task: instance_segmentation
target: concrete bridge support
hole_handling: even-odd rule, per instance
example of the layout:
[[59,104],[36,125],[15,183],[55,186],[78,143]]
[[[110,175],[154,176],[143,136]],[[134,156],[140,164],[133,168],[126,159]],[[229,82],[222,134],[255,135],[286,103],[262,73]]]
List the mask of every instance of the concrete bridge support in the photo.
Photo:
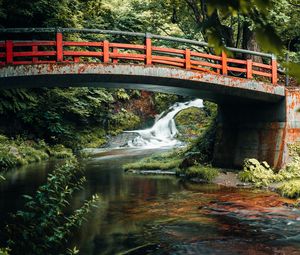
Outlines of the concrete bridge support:
[[287,96],[282,101],[273,104],[257,103],[230,103],[220,104],[219,107],[216,142],[215,144],[213,165],[227,167],[241,167],[245,158],[256,158],[260,161],[266,161],[275,168],[279,169],[285,165],[288,161],[288,144],[300,140],[300,89],[291,88],[287,88],[285,92]]

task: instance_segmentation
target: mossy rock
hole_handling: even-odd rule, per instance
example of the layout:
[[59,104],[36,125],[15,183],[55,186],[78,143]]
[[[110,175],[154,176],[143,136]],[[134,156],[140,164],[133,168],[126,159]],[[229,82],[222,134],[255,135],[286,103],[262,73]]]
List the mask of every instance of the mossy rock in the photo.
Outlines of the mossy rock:
[[205,111],[201,108],[195,107],[190,107],[188,108],[183,110],[178,113],[177,114],[174,119],[175,121],[176,126],[179,132],[178,139],[185,141],[189,141],[190,139],[192,140],[199,136],[204,132],[207,127],[209,119],[206,115]]
[[205,119],[206,115],[203,109],[202,108],[194,107],[190,107],[188,108],[183,110],[177,113],[174,119],[177,126],[186,126],[193,125],[197,124],[201,122]]

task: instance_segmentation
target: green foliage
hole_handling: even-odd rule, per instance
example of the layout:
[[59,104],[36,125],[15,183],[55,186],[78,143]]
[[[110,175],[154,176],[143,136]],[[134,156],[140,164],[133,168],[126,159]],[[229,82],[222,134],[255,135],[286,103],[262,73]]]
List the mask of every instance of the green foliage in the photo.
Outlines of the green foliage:
[[[0,129],[2,128],[4,132],[13,136],[21,132],[31,137],[41,137],[50,143],[55,144],[59,143],[71,148],[76,149],[89,145],[95,146],[105,144],[105,137],[108,129],[116,133],[128,129],[132,129],[140,123],[139,117],[127,110],[119,107],[115,102],[127,100],[131,97],[124,89],[109,91],[104,89],[88,88],[56,88],[51,89],[29,90],[25,92],[29,94],[34,98],[34,104],[26,104],[26,107],[16,109],[12,105],[12,108],[6,107],[4,112],[0,113],[0,121],[2,117],[3,127],[0,123]],[[6,102],[12,102],[27,101],[13,95]],[[6,122],[16,124],[11,128],[7,128]],[[3,94],[0,94],[0,99],[2,99]],[[92,137],[97,140],[91,141]]]
[[206,182],[211,182],[218,176],[219,172],[217,169],[210,167],[198,165],[195,165],[186,169],[180,169],[177,171],[177,175],[181,176],[183,175],[186,179],[198,178]]
[[282,196],[290,198],[296,198],[300,197],[300,180],[291,180],[284,182],[277,190]]
[[8,248],[0,248],[0,255],[9,255],[11,250]]
[[155,93],[154,96],[154,104],[157,112],[162,112],[167,109],[177,101],[179,97],[176,95],[171,95],[160,93]]
[[[300,178],[300,156],[294,156],[292,162],[288,164],[285,168],[281,169],[278,173],[274,173],[270,166],[265,162],[260,163],[257,159],[245,159],[244,164],[243,171],[239,172],[238,178],[242,181],[246,182],[250,182],[259,187],[264,186],[268,186],[274,182],[279,182],[293,179]],[[297,146],[298,150],[300,148]]]
[[[9,238],[10,236],[9,245],[14,254],[34,254],[38,255],[47,254],[59,254],[66,249],[67,243],[75,228],[80,227],[85,219],[86,215],[97,202],[99,198],[96,194],[90,200],[85,202],[82,206],[70,214],[65,212],[69,206],[69,202],[74,192],[82,188],[85,181],[85,177],[79,177],[79,174],[82,173],[76,159],[72,158],[60,166],[57,166],[53,172],[48,176],[46,184],[40,187],[33,197],[25,195],[26,203],[24,209],[13,215],[14,220],[14,224],[8,226]],[[75,248],[74,252],[77,253]]]
[[41,161],[46,160],[50,157],[61,158],[68,158],[73,156],[72,150],[66,148],[62,145],[50,146],[46,144],[43,140],[39,140],[38,142],[26,140],[21,139],[20,137],[16,139],[8,139],[5,135],[0,135],[0,172],[14,167],[28,164]]
[[98,148],[105,144],[107,141],[106,136],[106,132],[103,128],[99,128],[95,127],[95,128],[86,129],[81,131],[76,131],[74,134],[75,139],[74,140],[78,144],[75,144],[71,147],[82,148]]
[[257,187],[264,186],[268,186],[271,182],[275,181],[275,175],[273,171],[266,161],[261,163],[258,160],[254,159],[245,159],[244,164],[243,171],[239,173],[238,177],[241,181],[254,183]]
[[130,98],[130,96],[128,94],[125,89],[117,89],[114,94],[115,94],[115,97],[120,100],[129,100]]
[[140,118],[136,115],[134,113],[130,112],[123,108],[121,110],[112,116],[111,121],[110,132],[111,134],[115,134],[119,133],[124,130],[129,130],[133,129],[138,125],[140,124]]
[[16,113],[23,110],[29,109],[37,104],[37,99],[35,93],[32,93],[32,90],[24,89],[8,89],[6,90],[1,90],[0,112],[0,114],[3,114],[7,112],[11,112]]

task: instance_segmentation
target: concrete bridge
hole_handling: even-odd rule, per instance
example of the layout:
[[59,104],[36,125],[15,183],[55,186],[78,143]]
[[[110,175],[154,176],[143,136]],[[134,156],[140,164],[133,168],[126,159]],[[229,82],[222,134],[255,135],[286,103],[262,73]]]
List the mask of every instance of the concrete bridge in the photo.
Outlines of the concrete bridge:
[[[288,144],[297,141],[300,137],[300,115],[297,111],[300,107],[300,91],[278,84],[277,73],[277,62],[273,55],[264,53],[232,48],[228,48],[218,56],[206,52],[213,52],[207,43],[178,38],[141,33],[82,29],[4,29],[0,30],[0,68],[0,89],[11,88],[90,86],[98,87],[138,89],[193,96],[216,102],[219,107],[217,138],[214,153],[214,165],[228,167],[240,167],[244,158],[254,157],[260,160],[265,160],[276,169],[282,167],[288,160]],[[135,42],[142,41],[142,43],[118,43],[114,38],[112,43],[104,39],[104,35],[120,37],[133,37]],[[82,33],[83,37],[89,34],[89,40],[83,41],[76,41],[68,39],[71,33]],[[253,55],[261,57],[261,62],[254,62],[251,58],[244,60],[245,55],[248,57]],[[176,48],[170,48],[163,46],[167,42],[176,44]]]

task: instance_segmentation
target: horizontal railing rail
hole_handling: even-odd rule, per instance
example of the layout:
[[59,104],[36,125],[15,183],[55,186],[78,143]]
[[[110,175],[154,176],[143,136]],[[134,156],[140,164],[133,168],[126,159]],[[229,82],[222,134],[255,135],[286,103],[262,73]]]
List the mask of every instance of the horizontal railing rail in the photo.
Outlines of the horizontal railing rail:
[[[168,36],[155,35],[150,33],[131,32],[110,30],[90,29],[56,28],[5,28],[0,30],[0,35],[6,41],[0,41],[0,65],[14,65],[63,62],[83,62],[90,61],[108,63],[138,63],[142,62],[146,65],[167,65],[192,70],[208,72],[225,75],[229,75],[238,76],[250,79],[257,77],[264,77],[270,79],[273,84],[277,84],[277,62],[275,57],[271,54],[235,48],[226,47],[226,49],[232,52],[256,56],[267,59],[266,63],[255,62],[251,59],[230,58],[224,51],[220,56],[197,51],[192,48],[186,47],[182,48],[182,44],[212,48],[208,43],[199,41]],[[110,42],[106,40],[93,39],[93,41],[71,41],[63,40],[63,35],[70,33],[79,33],[130,36],[144,38],[144,44],[122,43]],[[28,40],[28,35],[26,35],[26,40],[10,40],[5,38],[9,34],[17,35],[26,34],[35,34],[52,33],[56,36],[54,40]],[[154,40],[169,41],[181,44],[181,48],[168,48],[164,46],[154,46]]]

